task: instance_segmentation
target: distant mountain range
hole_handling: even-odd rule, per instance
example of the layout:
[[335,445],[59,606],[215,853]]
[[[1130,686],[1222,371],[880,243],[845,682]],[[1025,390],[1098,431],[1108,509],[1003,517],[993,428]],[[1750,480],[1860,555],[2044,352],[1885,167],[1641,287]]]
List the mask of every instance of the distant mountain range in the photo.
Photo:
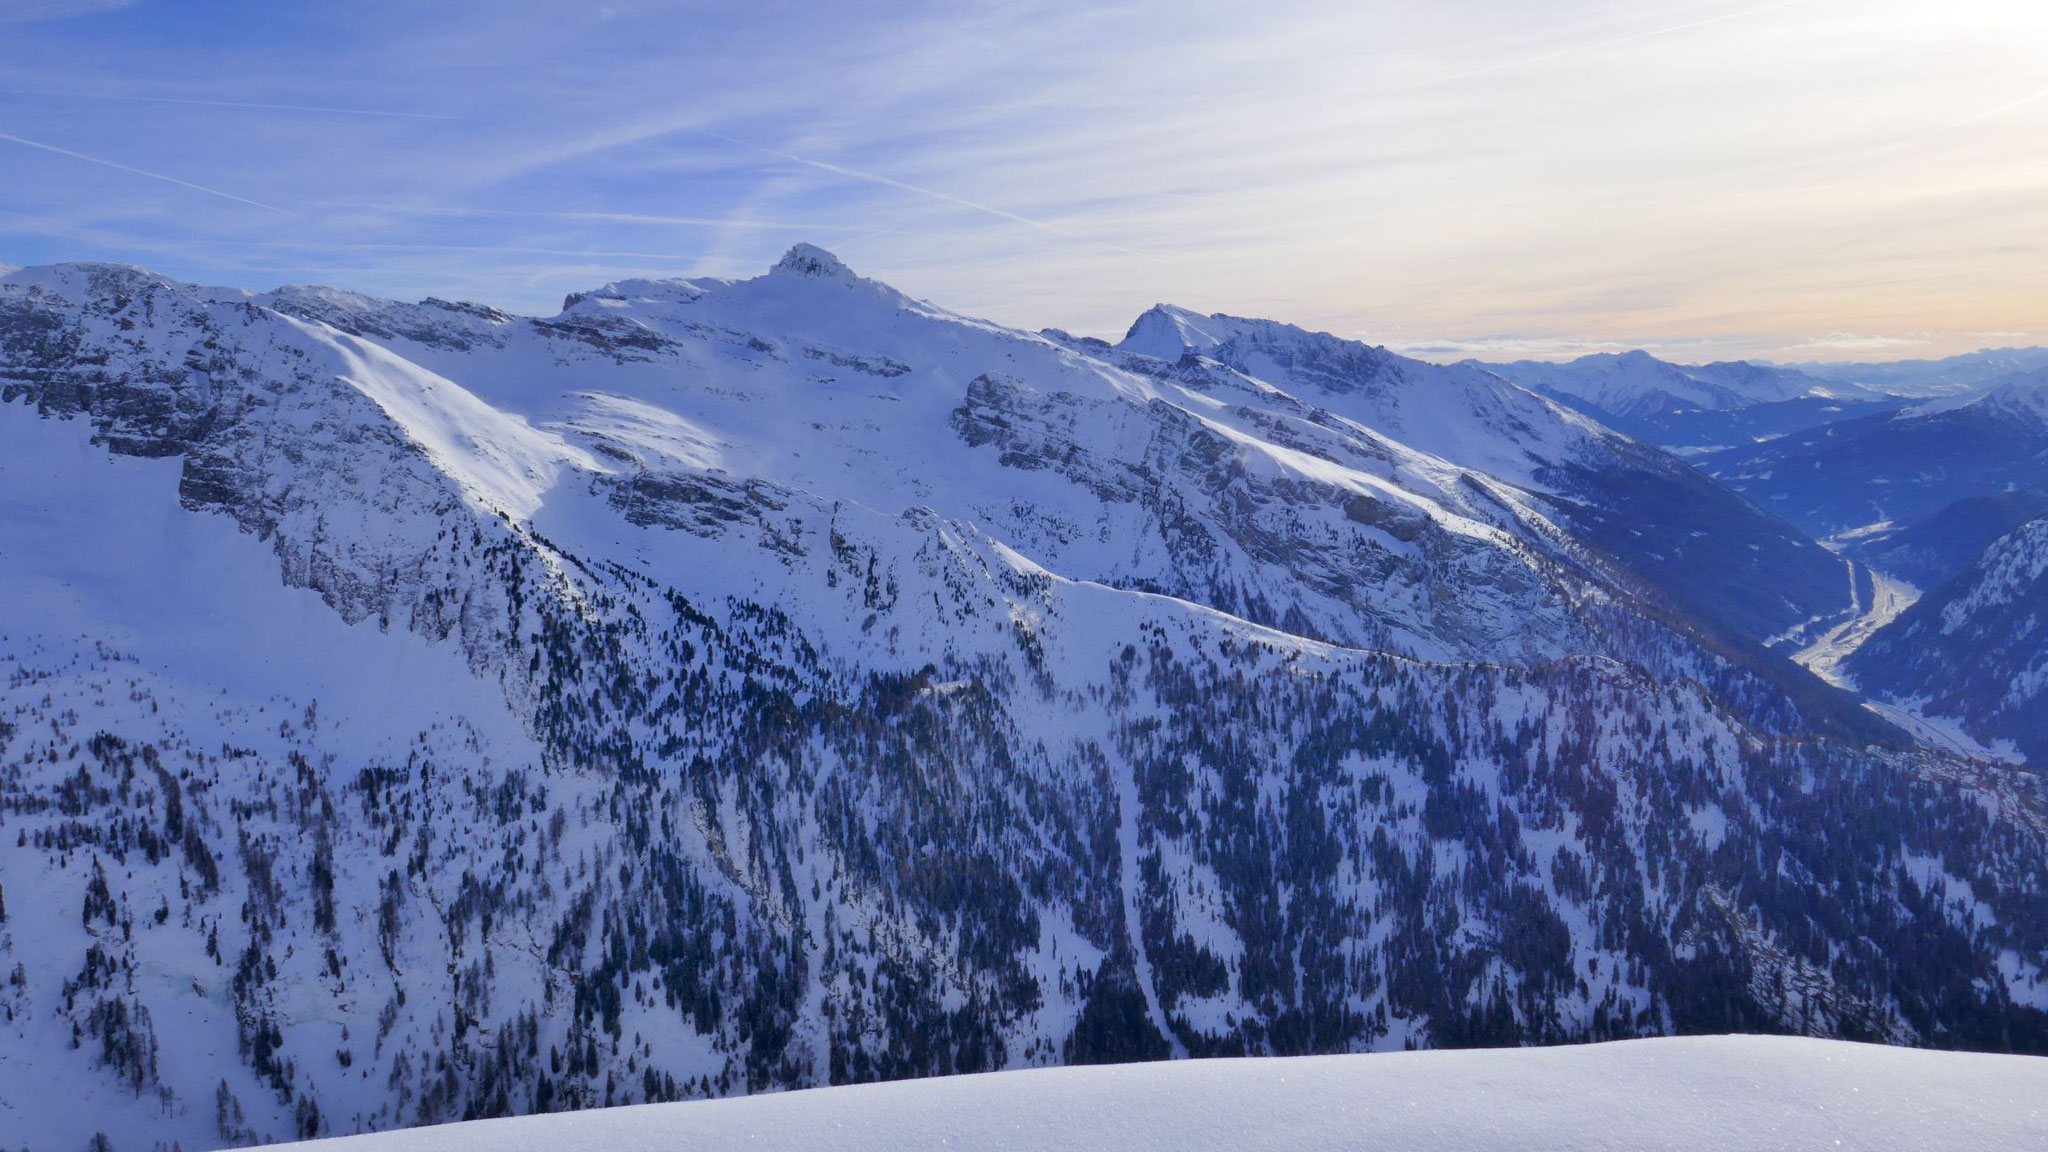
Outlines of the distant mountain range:
[[1510,363],[1480,365],[1532,390],[1572,398],[1616,417],[1629,418],[1648,416],[1669,408],[1724,410],[1797,400],[1822,391],[1846,399],[1871,399],[1874,395],[1855,383],[1841,383],[1830,389],[1824,381],[1793,368],[1741,361],[1684,366],[1664,361],[1640,350],[1617,354],[1599,353],[1560,363],[1527,360]]
[[[2040,695],[2048,657],[2048,628],[2038,627],[2048,589],[2038,563],[2043,516],[2048,516],[2048,350],[2014,349],[1900,364],[1803,366],[1800,370],[1754,365],[1676,366],[1636,353],[1549,364],[1494,365],[1491,370],[1643,438],[1665,444],[1760,507],[1825,540],[1840,555],[1903,586],[1854,585],[1865,611],[1925,589],[1927,595],[1892,619],[1880,618],[1787,634],[1795,644],[1825,638],[1829,667],[1892,707],[1951,723],[1976,740],[2012,749],[2037,762],[2048,755],[2048,703]],[[1842,652],[1842,636],[1853,635],[1858,646]]]
[[1742,361],[1686,366],[1663,361],[1641,351],[1592,355],[1565,362],[1520,361],[1501,365],[1466,361],[1581,411],[1614,428],[1688,457],[1733,450],[1832,423],[1904,410],[1925,399],[1974,396],[2011,381],[2029,385],[2048,362],[2048,349],[2015,349],[1896,364],[1833,364],[1788,366]]
[[1975,500],[2048,488],[2048,374],[2036,373],[2006,381],[1986,393],[1926,402],[1893,412],[1842,421],[1698,458],[1697,465],[1760,505],[1818,536],[1920,524],[1962,500]]
[[2005,378],[2032,373],[2048,367],[2048,348],[2031,347],[1984,350],[1935,360],[1905,360],[1875,363],[1855,362],[1800,364],[1802,373],[1833,383],[1858,386],[1875,392],[1912,397],[1935,398],[1983,388]]

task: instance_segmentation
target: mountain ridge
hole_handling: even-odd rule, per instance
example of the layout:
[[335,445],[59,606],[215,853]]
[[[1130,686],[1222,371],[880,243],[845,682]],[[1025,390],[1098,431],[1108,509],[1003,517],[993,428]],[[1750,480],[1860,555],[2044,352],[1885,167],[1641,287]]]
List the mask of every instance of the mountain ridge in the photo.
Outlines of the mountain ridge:
[[[0,823],[7,905],[1,1045],[28,1101],[80,1083],[92,1113],[39,1117],[65,1136],[228,1144],[487,1116],[998,1068],[1161,1057],[1546,1042],[1733,1028],[2048,1049],[2043,939],[2027,882],[2048,857],[2038,780],[1829,720],[1860,709],[1772,672],[1739,626],[1657,606],[1647,547],[1595,532],[1586,472],[1633,494],[1648,477],[1681,509],[1733,508],[1676,462],[1480,372],[1439,372],[1275,324],[1169,360],[1016,332],[832,276],[614,283],[543,319],[302,289],[255,296],[76,267],[0,282],[0,420],[17,480],[0,486],[0,584],[36,594],[0,599]],[[1432,423],[1483,400],[1521,449]],[[1435,449],[1374,427],[1387,414]]]
[[2022,379],[2006,382],[1986,393],[1965,395],[1854,419],[1700,457],[1699,467],[1815,536],[1920,523],[1960,500],[2048,486],[2048,382]]
[[1933,717],[1952,718],[1979,740],[2008,742],[2035,765],[2048,758],[2048,721],[2042,720],[2042,694],[2048,687],[2048,642],[2040,625],[2048,606],[2048,516],[2037,516],[1998,537],[1961,571],[1931,591],[1851,656],[1847,668],[1867,689]]

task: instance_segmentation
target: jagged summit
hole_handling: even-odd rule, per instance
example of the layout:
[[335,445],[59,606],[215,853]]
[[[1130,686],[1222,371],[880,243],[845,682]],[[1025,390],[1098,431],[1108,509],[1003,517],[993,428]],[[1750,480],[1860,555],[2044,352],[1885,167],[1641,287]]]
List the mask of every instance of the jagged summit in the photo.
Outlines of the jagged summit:
[[1220,317],[1208,316],[1170,304],[1160,303],[1153,306],[1135,320],[1124,338],[1117,346],[1119,350],[1175,361],[1188,351],[1201,351],[1216,347],[1228,336],[1227,328],[1217,323]]
[[814,245],[800,242],[792,246],[772,269],[772,274],[786,274],[812,279],[827,279],[851,282],[858,277],[830,251]]

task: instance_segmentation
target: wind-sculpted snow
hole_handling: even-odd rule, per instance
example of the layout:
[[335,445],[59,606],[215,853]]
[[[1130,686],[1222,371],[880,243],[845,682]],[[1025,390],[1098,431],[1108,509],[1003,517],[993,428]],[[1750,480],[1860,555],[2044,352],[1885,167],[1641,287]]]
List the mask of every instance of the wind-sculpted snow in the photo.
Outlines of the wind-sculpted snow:
[[[1373,349],[1256,324],[1176,361],[1009,331],[917,303],[802,248],[758,281],[623,282],[578,297],[550,321],[300,288],[248,297],[99,265],[25,271],[0,284],[0,972],[0,1128],[31,1145],[208,1146],[517,1113],[946,1073],[1166,1056],[1304,1053],[1747,1029],[1957,1046],[2048,1049],[2042,793],[2036,776],[1916,750],[1690,607],[1588,502],[1601,487],[1704,517],[1684,467],[1475,371],[1441,375]],[[1798,563],[1799,549],[1764,536],[1728,545]]]
[[1218,1061],[1011,1073],[517,1120],[490,1121],[322,1144],[316,1152],[578,1152],[627,1148],[697,1152],[770,1147],[787,1152],[888,1152],[925,1146],[1003,1152],[1230,1152],[1280,1147],[1301,1152],[1386,1148],[1415,1152],[1584,1152],[1589,1149],[1733,1152],[1851,1147],[1868,1152],[1974,1152],[2039,1146],[2048,1136],[2040,1101],[2048,1085],[2048,1062],[2033,1058],[1916,1052],[1830,1042],[1760,1037],[1706,1037],[1553,1049]]

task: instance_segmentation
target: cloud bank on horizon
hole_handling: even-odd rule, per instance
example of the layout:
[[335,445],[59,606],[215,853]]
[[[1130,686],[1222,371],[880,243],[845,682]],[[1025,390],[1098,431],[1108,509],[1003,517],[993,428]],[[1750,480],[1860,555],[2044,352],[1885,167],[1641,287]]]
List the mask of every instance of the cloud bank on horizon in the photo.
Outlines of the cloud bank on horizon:
[[1010,323],[1112,335],[1152,301],[1284,319],[1433,356],[1551,357],[1640,345],[1682,358],[1886,359],[2047,340],[2048,7],[2019,0],[1782,0],[1778,3],[1452,0],[1440,4],[1008,3],[483,3],[244,6],[207,0],[0,0],[0,260],[126,259],[186,278],[259,286],[311,280],[410,298],[431,294],[550,312],[563,293],[622,276],[752,275],[797,239],[821,244],[911,293]]

